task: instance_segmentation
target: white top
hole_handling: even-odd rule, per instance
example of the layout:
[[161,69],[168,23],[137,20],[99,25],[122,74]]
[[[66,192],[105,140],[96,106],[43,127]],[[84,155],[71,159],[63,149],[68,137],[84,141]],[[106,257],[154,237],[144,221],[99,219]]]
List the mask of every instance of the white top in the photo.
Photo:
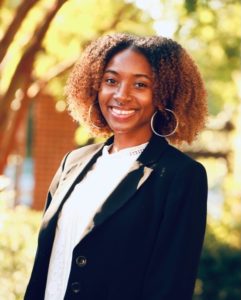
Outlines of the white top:
[[47,281],[44,300],[59,300],[64,299],[71,267],[73,249],[78,244],[85,234],[95,215],[110,194],[125,176],[133,163],[148,144],[146,143],[135,147],[127,148],[115,153],[109,154],[108,150],[112,146],[104,146],[102,154],[80,183],[76,185],[68,200],[65,203],[59,216],[51,256],[49,265]]

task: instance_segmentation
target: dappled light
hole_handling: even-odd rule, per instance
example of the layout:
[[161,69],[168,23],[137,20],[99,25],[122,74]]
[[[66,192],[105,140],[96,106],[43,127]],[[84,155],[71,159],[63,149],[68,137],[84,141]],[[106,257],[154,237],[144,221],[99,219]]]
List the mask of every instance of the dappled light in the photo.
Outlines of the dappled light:
[[[68,117],[68,108],[65,98],[65,85],[69,72],[81,54],[82,50],[94,39],[103,34],[115,32],[128,32],[140,35],[161,35],[175,39],[183,45],[193,57],[200,69],[207,88],[209,116],[205,129],[191,145],[180,145],[183,151],[203,164],[207,170],[209,187],[208,206],[208,226],[193,300],[240,300],[241,261],[240,256],[241,252],[241,133],[240,50],[241,6],[240,1],[228,1],[214,0],[206,1],[174,0],[168,1],[156,0],[144,1],[140,0],[102,1],[95,0],[85,1],[75,0],[50,1],[46,0],[32,1],[16,1],[8,0],[0,3],[1,10],[0,47],[0,187],[0,299],[18,300],[22,298],[30,274],[36,248],[36,241],[48,186],[53,175],[64,154],[72,149],[103,140],[92,137],[84,126],[75,123]],[[36,193],[36,186],[42,188],[41,192]],[[21,5],[27,12],[18,10]]]

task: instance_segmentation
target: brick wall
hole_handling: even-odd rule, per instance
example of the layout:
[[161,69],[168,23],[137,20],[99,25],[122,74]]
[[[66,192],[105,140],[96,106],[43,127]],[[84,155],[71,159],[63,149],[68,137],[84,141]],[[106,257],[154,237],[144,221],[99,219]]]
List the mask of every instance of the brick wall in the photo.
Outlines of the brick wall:
[[32,208],[39,210],[42,210],[44,206],[47,192],[50,182],[62,159],[65,154],[76,147],[74,140],[74,133],[77,126],[72,120],[66,111],[62,112],[55,111],[55,100],[46,95],[42,95],[35,103],[34,112],[33,148],[34,170],[34,177],[35,183]]

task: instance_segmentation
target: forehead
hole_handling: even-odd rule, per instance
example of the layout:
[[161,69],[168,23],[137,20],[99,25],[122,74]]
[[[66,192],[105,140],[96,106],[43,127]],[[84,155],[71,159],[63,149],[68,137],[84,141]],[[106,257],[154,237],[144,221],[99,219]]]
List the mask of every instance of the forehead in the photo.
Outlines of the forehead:
[[135,50],[131,49],[124,49],[126,50],[122,50],[114,55],[110,60],[106,66],[105,71],[110,70],[108,69],[113,69],[118,72],[118,71],[129,72],[136,74],[140,74],[144,73],[145,74],[152,75],[152,69],[150,64],[145,56],[141,53]]

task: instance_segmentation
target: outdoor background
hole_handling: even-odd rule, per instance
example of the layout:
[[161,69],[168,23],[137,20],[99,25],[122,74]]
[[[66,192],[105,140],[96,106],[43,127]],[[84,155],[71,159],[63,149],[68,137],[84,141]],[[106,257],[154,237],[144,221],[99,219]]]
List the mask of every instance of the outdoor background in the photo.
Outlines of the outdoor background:
[[114,32],[129,32],[141,35],[157,34],[173,38],[183,45],[193,57],[199,66],[207,87],[208,95],[209,118],[206,129],[192,146],[183,145],[182,150],[203,163],[207,170],[209,182],[208,213],[208,221],[207,232],[195,289],[194,300],[238,300],[241,296],[241,143],[241,81],[240,58],[241,2],[237,0],[81,0],[0,0],[0,176],[0,300],[9,300],[22,299],[31,270],[46,192],[52,176],[65,153],[75,148],[95,141],[84,129],[73,122],[66,111],[64,87],[69,71],[85,46],[92,40],[103,34]]

